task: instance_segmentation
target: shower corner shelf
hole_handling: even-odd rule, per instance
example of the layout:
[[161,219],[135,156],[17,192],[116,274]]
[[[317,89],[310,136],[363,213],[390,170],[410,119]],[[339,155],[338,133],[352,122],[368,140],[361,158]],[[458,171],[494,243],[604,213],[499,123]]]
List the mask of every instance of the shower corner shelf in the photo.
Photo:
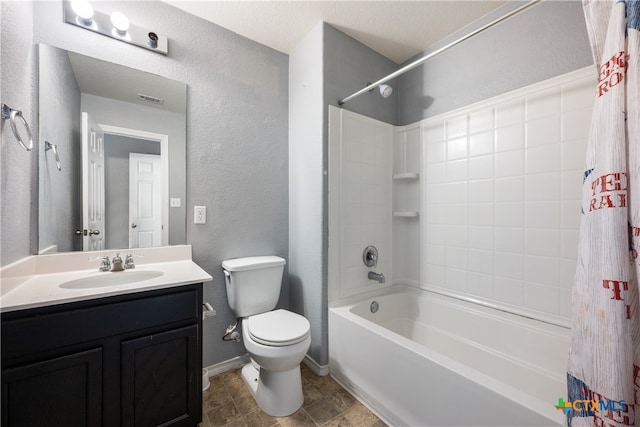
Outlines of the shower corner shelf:
[[419,212],[415,211],[393,211],[393,216],[396,217],[414,218],[419,216]]
[[419,178],[419,173],[413,172],[404,172],[406,173],[402,173],[394,174],[393,177],[394,180],[414,180]]

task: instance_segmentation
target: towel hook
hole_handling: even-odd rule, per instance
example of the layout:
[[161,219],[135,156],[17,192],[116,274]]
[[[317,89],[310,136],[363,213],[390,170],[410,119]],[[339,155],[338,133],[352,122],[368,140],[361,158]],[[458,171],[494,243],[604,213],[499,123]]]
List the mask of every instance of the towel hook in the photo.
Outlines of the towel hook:
[[51,150],[54,154],[55,158],[56,166],[59,171],[61,171],[61,162],[58,153],[57,149],[57,145],[53,144],[52,144],[48,141],[45,140],[45,152]]
[[[33,142],[31,130],[28,124],[24,118],[20,110],[15,110],[3,103],[1,113],[1,118],[5,120],[9,120],[11,128],[15,136],[19,143],[26,151],[30,151],[33,147]],[[20,119],[27,133],[28,139],[28,145],[24,142],[19,133],[17,129],[16,120]]]

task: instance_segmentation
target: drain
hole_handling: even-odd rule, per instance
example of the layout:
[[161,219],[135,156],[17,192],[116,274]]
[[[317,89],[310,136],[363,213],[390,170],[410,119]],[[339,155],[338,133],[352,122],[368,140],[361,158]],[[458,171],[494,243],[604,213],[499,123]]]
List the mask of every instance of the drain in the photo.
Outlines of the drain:
[[379,309],[379,305],[377,301],[373,301],[370,306],[370,310],[372,313],[376,313]]

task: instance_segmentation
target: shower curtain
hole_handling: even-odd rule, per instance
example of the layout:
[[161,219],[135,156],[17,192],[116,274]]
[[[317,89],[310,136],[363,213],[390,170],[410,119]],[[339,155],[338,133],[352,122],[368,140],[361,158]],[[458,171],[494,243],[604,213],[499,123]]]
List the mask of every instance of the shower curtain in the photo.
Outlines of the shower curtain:
[[582,0],[594,61],[598,69],[598,79],[583,181],[582,210],[578,258],[573,295],[573,325],[567,377],[568,397],[566,403],[561,398],[556,407],[566,413],[568,426],[640,426],[640,308],[638,282],[640,242],[640,73],[640,0]]

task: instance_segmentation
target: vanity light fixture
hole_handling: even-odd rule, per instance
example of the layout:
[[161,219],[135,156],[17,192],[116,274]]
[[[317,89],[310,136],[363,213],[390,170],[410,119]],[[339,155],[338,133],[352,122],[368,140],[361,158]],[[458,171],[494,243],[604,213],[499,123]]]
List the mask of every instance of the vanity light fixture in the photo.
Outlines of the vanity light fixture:
[[114,29],[118,35],[122,36],[126,35],[128,28],[129,30],[130,24],[129,19],[123,13],[115,11],[111,14],[110,19],[112,25],[113,25]]
[[117,11],[109,14],[94,10],[88,0],[63,0],[64,22],[73,25],[149,50],[166,55],[168,54],[168,38],[153,31],[130,23],[126,15]]
[[71,3],[71,7],[73,11],[77,16],[77,19],[80,20],[83,25],[87,26],[91,26],[93,22],[93,18],[94,12],[93,8],[90,3],[86,0],[72,0]]

